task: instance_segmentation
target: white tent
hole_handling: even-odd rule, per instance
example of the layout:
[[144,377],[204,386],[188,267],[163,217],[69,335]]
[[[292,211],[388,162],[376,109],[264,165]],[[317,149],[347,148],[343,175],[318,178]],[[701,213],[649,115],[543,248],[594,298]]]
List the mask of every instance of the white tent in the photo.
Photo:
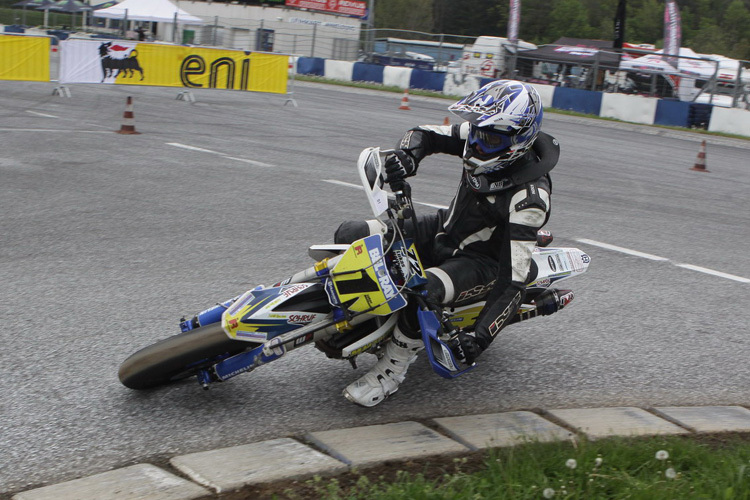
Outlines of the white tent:
[[175,13],[177,16],[177,22],[181,24],[201,25],[206,23],[200,18],[192,15],[178,7],[168,0],[123,0],[123,1],[108,8],[93,11],[92,15],[96,17],[114,19],[126,19],[130,21],[144,21],[170,23],[175,22]]
[[678,64],[678,68],[676,68],[664,60],[662,50],[641,57],[627,60],[623,58],[618,69],[626,71],[645,71],[702,78],[707,79],[711,78],[716,72],[716,64],[704,56],[696,53],[692,50],[688,48],[680,48]]

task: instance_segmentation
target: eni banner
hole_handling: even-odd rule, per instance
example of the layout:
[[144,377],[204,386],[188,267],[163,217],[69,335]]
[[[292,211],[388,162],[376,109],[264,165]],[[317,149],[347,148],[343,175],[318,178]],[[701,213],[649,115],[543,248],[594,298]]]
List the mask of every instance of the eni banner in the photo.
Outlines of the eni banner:
[[288,59],[287,55],[158,44],[121,40],[95,40],[70,39],[60,42],[60,83],[96,83],[130,85],[173,86],[177,87],[231,89],[275,93],[287,93]]
[[0,35],[0,80],[43,81],[50,81],[50,38],[46,37],[23,36],[17,35]]

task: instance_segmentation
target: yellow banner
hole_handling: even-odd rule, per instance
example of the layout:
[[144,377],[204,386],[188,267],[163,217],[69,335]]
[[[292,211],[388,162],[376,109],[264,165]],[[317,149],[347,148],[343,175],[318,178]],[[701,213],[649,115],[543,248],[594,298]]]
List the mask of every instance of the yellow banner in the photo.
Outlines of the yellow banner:
[[143,81],[134,71],[120,71],[114,80],[118,84],[127,84],[244,90],[277,93],[286,93],[288,56],[272,54],[177,46],[167,46],[155,44],[138,44],[128,58],[132,62],[137,56],[138,64],[142,71]]
[[0,35],[0,80],[45,81],[50,81],[50,64],[49,57],[50,51],[50,38],[44,37],[39,37],[4,35]]

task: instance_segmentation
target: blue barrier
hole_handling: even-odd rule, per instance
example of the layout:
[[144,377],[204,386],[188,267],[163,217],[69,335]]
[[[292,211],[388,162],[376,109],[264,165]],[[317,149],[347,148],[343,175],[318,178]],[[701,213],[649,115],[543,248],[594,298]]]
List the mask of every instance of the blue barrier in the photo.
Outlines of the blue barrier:
[[586,114],[590,114],[599,115],[601,109],[602,93],[592,91],[563,87],[557,87],[553,95],[552,107],[557,109],[574,111]]
[[[670,99],[660,99],[657,103],[652,123],[658,125],[707,129],[710,123],[713,105],[686,102]],[[603,92],[599,92],[567,87],[555,87],[550,108],[575,111],[586,114],[600,116],[601,112]],[[412,68],[409,77],[409,88],[414,88],[444,92],[446,83],[446,73],[429,71]],[[352,68],[352,81],[361,81],[383,83],[385,66],[379,64],[356,62]],[[299,57],[297,63],[297,73],[302,74],[325,76],[325,59],[319,58]],[[483,86],[496,79],[490,78],[480,78],[479,85]]]
[[690,103],[689,108],[687,128],[698,128],[707,129],[710,122],[713,105],[709,104],[695,103]]
[[4,32],[7,33],[25,33],[25,27],[18,25],[8,25],[4,27]]
[[445,84],[445,72],[439,72],[425,71],[417,69],[413,69],[411,73],[409,87],[418,89],[439,91],[442,92]]
[[358,81],[383,83],[383,74],[385,66],[359,62],[353,64],[352,81]]
[[57,45],[59,41],[68,39],[70,35],[70,33],[69,32],[60,30],[47,30],[47,34],[58,38],[52,40],[52,45]]
[[491,82],[497,80],[494,78],[480,78],[479,84],[480,88]]
[[297,61],[297,73],[302,74],[324,76],[325,70],[325,59],[321,58],[317,58],[299,57]]
[[668,126],[687,127],[690,107],[690,103],[677,100],[671,100],[660,99],[657,103],[654,119],[654,124]]

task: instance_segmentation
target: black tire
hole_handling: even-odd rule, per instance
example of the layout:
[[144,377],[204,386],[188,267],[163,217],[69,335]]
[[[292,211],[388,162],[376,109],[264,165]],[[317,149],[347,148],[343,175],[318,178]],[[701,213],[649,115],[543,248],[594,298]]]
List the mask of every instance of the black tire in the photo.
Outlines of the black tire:
[[124,361],[119,370],[119,379],[126,387],[139,390],[151,388],[171,383],[186,378],[215,363],[218,358],[239,353],[256,346],[254,344],[229,338],[218,323],[202,327],[165,339],[138,351]]

